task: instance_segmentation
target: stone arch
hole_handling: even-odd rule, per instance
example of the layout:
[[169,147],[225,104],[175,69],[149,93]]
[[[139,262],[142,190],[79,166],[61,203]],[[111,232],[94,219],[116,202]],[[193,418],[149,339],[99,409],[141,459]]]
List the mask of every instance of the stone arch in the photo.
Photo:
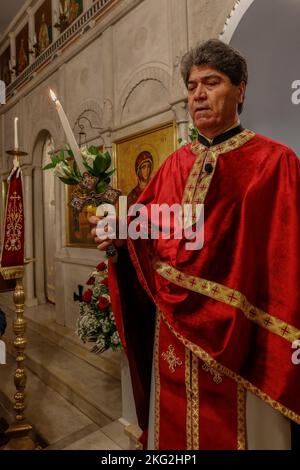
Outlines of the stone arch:
[[232,9],[225,23],[223,30],[220,35],[220,39],[228,44],[230,42],[235,31],[243,17],[247,11],[254,1],[255,0],[237,0]]
[[92,99],[88,99],[84,101],[78,106],[78,107],[72,118],[72,127],[74,130],[74,126],[76,121],[78,117],[79,116],[86,111],[90,111],[94,113],[99,117],[99,121],[100,123],[103,117],[103,112],[102,108],[98,102]]
[[154,81],[160,84],[166,93],[167,100],[170,104],[170,97],[172,84],[172,80],[170,74],[165,70],[160,67],[153,66],[144,68],[136,73],[125,86],[122,92],[118,103],[117,110],[117,116],[118,124],[121,124],[123,112],[130,97],[139,86],[143,83],[149,81]]
[[53,121],[46,119],[35,123],[37,124],[33,127],[31,135],[32,137],[29,143],[29,148],[31,152],[32,158],[32,165],[35,167],[41,167],[42,161],[42,148],[46,139],[47,135],[51,135],[56,145],[60,145],[59,133]]
[[[258,1],[244,0],[238,3],[226,25],[222,39],[227,41],[241,52],[247,60],[249,75],[244,109],[241,116],[242,124],[258,133],[269,137],[281,142],[290,147],[298,154],[300,149],[299,138],[299,103],[293,101],[295,89],[295,84],[300,75],[299,61],[295,60],[299,53],[299,27],[300,3],[293,0],[285,0],[284,6],[282,0],[270,0]],[[252,29],[255,24],[255,31]]]

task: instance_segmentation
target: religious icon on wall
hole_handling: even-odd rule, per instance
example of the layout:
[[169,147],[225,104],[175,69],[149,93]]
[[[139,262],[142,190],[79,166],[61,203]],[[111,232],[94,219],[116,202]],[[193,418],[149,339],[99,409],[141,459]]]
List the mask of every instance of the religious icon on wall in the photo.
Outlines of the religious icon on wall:
[[177,148],[176,127],[174,123],[169,123],[117,141],[114,145],[114,166],[116,169],[116,180],[113,185],[122,191],[122,195],[127,195],[127,201],[128,207],[136,202],[137,199],[165,158]]
[[10,47],[8,47],[3,53],[0,58],[0,78],[5,84],[7,86],[9,85],[11,80],[9,63],[10,61]]
[[28,38],[29,40],[28,31],[28,24],[26,24],[22,30],[19,33],[16,38],[16,48],[17,70],[17,74],[18,74],[22,73],[24,69],[28,66],[29,62],[28,49]]
[[36,12],[35,15],[35,34],[37,45],[37,55],[41,54],[49,45],[52,41],[52,19],[51,0],[45,0]]
[[83,0],[60,0],[60,20],[64,27],[61,30],[61,31],[70,25],[83,11]]

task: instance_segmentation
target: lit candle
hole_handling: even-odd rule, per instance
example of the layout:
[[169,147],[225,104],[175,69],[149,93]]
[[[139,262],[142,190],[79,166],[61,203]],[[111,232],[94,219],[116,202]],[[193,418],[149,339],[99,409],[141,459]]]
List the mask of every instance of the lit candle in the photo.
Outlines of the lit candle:
[[59,117],[69,144],[72,151],[74,155],[74,158],[81,173],[82,174],[87,171],[84,166],[82,162],[82,158],[80,150],[66,115],[59,100],[57,98],[54,92],[50,88],[50,95],[55,104]]
[[19,149],[18,132],[18,117],[15,117],[14,120],[14,149],[17,150]]
[[37,43],[37,37],[35,32],[33,36],[33,42],[35,46]]

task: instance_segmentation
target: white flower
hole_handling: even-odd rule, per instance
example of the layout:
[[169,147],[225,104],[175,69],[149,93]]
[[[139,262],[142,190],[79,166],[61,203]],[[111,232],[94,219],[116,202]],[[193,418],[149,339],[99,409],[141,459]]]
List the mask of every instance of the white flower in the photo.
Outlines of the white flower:
[[60,162],[55,166],[54,171],[54,175],[58,177],[62,177],[65,178],[69,176],[72,176],[72,172],[70,168],[63,162]]
[[118,345],[120,343],[120,339],[117,331],[115,331],[112,336],[111,339],[112,343],[116,345]]
[[87,147],[83,147],[81,150],[81,153],[88,166],[93,167],[94,162],[96,157],[97,156],[93,154],[88,151]]

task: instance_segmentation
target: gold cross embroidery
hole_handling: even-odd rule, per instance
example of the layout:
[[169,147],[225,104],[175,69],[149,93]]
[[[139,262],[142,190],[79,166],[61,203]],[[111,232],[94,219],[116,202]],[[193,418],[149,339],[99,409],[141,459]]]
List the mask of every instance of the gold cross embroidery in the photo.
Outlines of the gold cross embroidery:
[[175,350],[173,346],[169,344],[167,352],[163,352],[162,354],[162,358],[169,363],[169,368],[173,374],[175,372],[175,368],[182,365],[182,361],[175,355]]
[[211,366],[206,363],[204,363],[202,367],[203,370],[210,373],[213,377],[213,381],[217,384],[221,384],[223,380],[222,375],[219,373]]

